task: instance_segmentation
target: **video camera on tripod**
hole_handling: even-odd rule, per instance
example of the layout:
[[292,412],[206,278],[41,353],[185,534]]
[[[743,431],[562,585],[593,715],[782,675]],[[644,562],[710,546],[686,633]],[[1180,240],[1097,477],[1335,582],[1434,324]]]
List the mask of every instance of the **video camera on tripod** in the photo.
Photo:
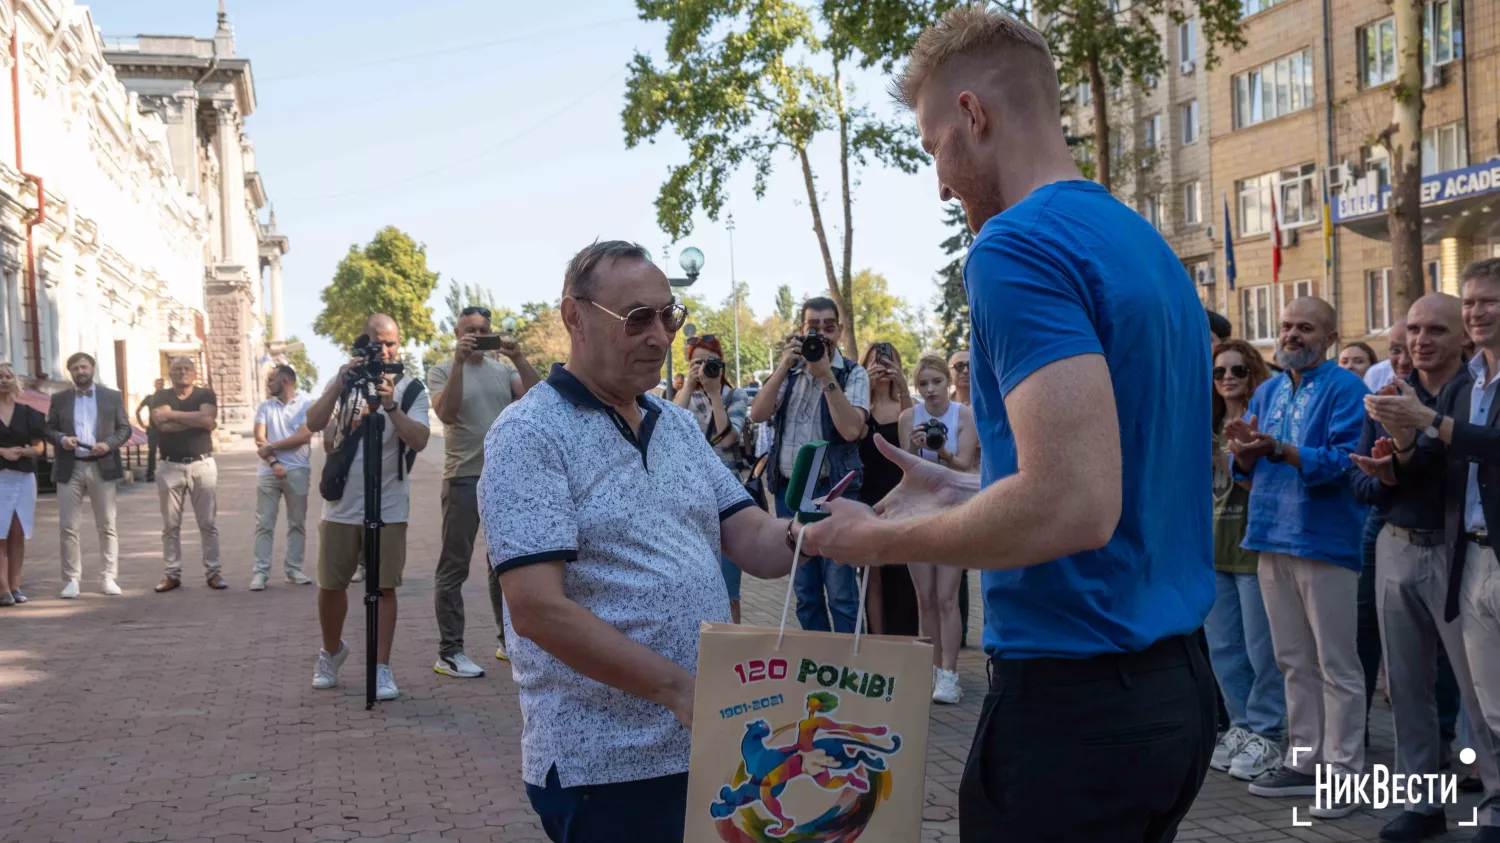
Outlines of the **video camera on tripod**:
[[372,342],[367,335],[360,335],[353,344],[353,355],[364,359],[345,371],[343,386],[346,396],[355,391],[368,391],[367,397],[373,401],[373,388],[386,374],[393,375],[398,379],[404,375],[404,366],[400,361],[390,362],[384,361],[384,346],[377,342]]

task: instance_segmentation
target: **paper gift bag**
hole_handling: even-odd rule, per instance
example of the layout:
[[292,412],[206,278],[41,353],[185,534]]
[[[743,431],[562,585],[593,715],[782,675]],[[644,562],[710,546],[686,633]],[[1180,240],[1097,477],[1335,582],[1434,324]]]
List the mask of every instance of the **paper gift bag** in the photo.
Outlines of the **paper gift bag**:
[[705,622],[701,630],[693,721],[686,842],[773,843],[916,843],[920,840],[934,653],[932,645],[908,637],[854,635],[786,630],[782,630]]

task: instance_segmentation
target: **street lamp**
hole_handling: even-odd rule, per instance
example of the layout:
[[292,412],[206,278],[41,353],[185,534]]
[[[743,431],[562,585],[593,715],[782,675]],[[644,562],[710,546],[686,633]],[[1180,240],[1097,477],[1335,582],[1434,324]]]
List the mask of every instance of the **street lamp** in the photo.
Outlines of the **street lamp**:
[[[704,254],[699,248],[689,246],[683,250],[679,258],[679,264],[686,274],[686,278],[669,278],[669,284],[673,287],[688,287],[695,283],[705,262]],[[667,360],[667,386],[665,391],[673,389],[672,384],[674,378],[673,367],[673,350],[669,349]]]

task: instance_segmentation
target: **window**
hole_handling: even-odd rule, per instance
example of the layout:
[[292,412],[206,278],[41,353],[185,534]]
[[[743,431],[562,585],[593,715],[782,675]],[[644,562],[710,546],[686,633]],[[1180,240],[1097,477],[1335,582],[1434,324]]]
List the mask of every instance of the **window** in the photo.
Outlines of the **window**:
[[1378,144],[1364,149],[1364,166],[1367,172],[1372,170],[1379,174],[1377,188],[1382,189],[1390,184],[1389,153],[1383,145]]
[[1317,188],[1315,163],[1308,163],[1296,168],[1281,171],[1278,175],[1280,189],[1277,212],[1283,228],[1293,228],[1317,223],[1320,219],[1320,199]]
[[1243,128],[1311,107],[1314,101],[1313,66],[1310,50],[1304,50],[1234,77],[1235,110],[1234,121],[1235,128]]
[[1271,285],[1263,285],[1241,289],[1241,311],[1243,324],[1242,335],[1251,342],[1271,340],[1276,335],[1275,326],[1277,315],[1271,313]]
[[1118,130],[1110,135],[1111,162],[1117,162],[1122,161],[1125,155],[1127,143],[1126,134],[1123,130]]
[[[1423,31],[1423,67],[1445,64],[1462,57],[1462,19],[1455,13],[1453,0],[1435,0],[1425,5]],[[1372,23],[1360,29],[1358,33],[1362,84],[1367,88],[1394,81],[1398,74],[1394,17],[1388,17]]]
[[1265,175],[1237,182],[1237,187],[1240,234],[1246,236],[1268,233],[1271,229],[1270,218],[1270,197],[1275,175]]
[[1360,29],[1358,35],[1361,46],[1361,77],[1364,87],[1369,88],[1395,80],[1398,74],[1396,60],[1394,19],[1393,16]]
[[1277,214],[1283,229],[1315,224],[1320,220],[1320,200],[1318,195],[1316,163],[1307,163],[1296,167],[1237,182],[1237,192],[1240,216],[1240,235],[1247,236],[1268,233],[1271,228],[1272,189],[1277,189]]
[[[1279,294],[1278,308],[1284,308],[1292,301],[1299,298],[1320,296],[1320,282],[1312,279],[1304,279],[1296,281],[1285,281],[1278,284]],[[1277,320],[1279,323],[1279,311]]]
[[1194,99],[1180,106],[1179,113],[1181,128],[1181,143],[1186,146],[1196,142],[1199,134],[1199,116],[1198,101]]
[[1143,145],[1149,149],[1154,149],[1157,147],[1161,137],[1161,123],[1162,119],[1160,114],[1156,114],[1146,119],[1143,123]]
[[1086,106],[1091,104],[1091,87],[1089,82],[1080,82],[1078,88],[1078,104],[1081,106]]
[[1193,61],[1196,57],[1196,19],[1190,19],[1178,25],[1177,34],[1178,57],[1180,62]]
[[1142,214],[1154,227],[1160,229],[1162,225],[1161,212],[1162,203],[1160,197],[1154,195],[1148,197],[1144,200]]
[[1200,188],[1200,182],[1193,181],[1186,184],[1183,189],[1183,214],[1184,224],[1193,225],[1201,223]]
[[1392,323],[1390,291],[1392,271],[1390,267],[1366,271],[1365,290],[1367,332],[1374,332],[1388,329]]
[[1422,138],[1422,159],[1421,168],[1423,177],[1464,167],[1468,165],[1466,150],[1465,125],[1462,120],[1445,125],[1425,129]]
[[1284,0],[1242,0],[1242,17],[1247,17],[1258,13],[1281,3]]
[[1143,76],[1143,83],[1145,88],[1149,90],[1157,88],[1158,80],[1156,74],[1152,73],[1148,73]]

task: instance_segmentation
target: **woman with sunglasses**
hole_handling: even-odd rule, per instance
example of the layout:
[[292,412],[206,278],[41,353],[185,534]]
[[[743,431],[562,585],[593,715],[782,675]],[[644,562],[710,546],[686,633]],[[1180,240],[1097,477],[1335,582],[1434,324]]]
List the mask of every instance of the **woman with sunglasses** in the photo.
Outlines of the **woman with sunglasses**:
[[1272,376],[1259,351],[1242,339],[1230,339],[1214,348],[1212,410],[1214,452],[1213,473],[1215,566],[1217,591],[1215,603],[1204,623],[1211,663],[1229,716],[1230,728],[1216,744],[1210,766],[1247,781],[1279,765],[1286,707],[1283,678],[1276,661],[1258,576],[1258,553],[1241,548],[1246,529],[1249,490],[1232,481],[1230,460],[1223,431],[1226,420],[1242,418],[1256,389]]
[[[903,471],[886,457],[876,446],[874,436],[879,435],[891,443],[899,442],[899,420],[902,413],[914,404],[903,370],[902,358],[898,350],[888,342],[876,342],[867,347],[862,363],[870,378],[870,412],[859,448],[860,459],[864,467],[864,480],[859,500],[873,507],[901,482]],[[904,564],[873,568],[866,587],[867,620],[872,634],[916,636],[920,633],[917,596],[908,568]]]
[[[738,445],[749,411],[749,398],[743,389],[735,388],[725,383],[724,355],[722,345],[714,334],[689,337],[685,342],[690,363],[682,385],[673,398],[674,403],[692,413],[702,431],[723,463],[736,473],[740,470]],[[721,554],[721,570],[730,599],[731,616],[735,624],[740,623],[742,570]],[[711,375],[705,372],[705,367],[718,370]],[[717,366],[706,366],[710,361],[715,361]]]
[[966,350],[960,350],[951,355],[948,362],[953,386],[952,400],[964,406],[972,406],[970,394],[970,352]]

